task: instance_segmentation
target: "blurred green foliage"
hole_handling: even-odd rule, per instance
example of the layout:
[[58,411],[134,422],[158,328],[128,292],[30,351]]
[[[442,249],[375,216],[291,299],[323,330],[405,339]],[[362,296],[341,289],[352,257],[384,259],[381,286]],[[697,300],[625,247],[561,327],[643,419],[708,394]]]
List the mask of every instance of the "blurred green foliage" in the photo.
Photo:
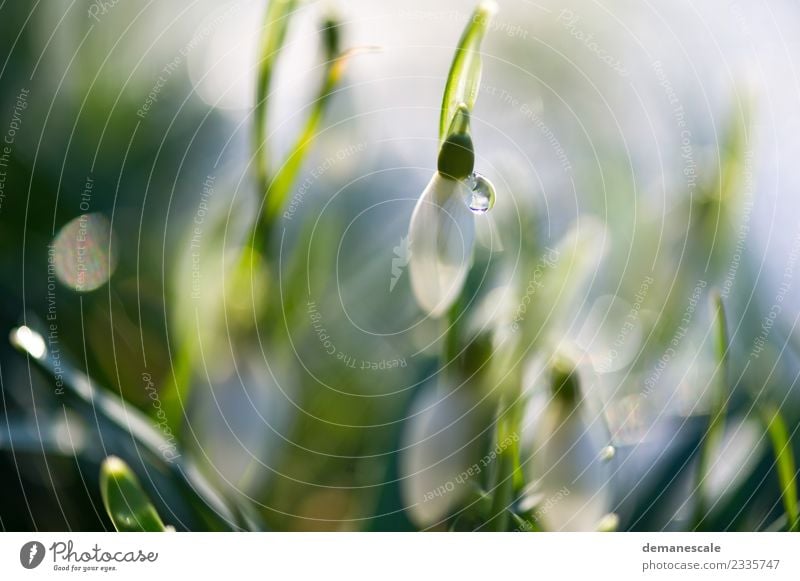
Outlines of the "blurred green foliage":
[[[792,322],[781,319],[753,353],[772,299],[756,283],[760,263],[737,250],[751,144],[752,102],[738,98],[720,115],[728,120],[719,140],[698,141],[711,152],[691,167],[691,192],[677,186],[668,208],[647,206],[630,175],[631,155],[607,136],[613,121],[597,113],[590,147],[565,128],[568,114],[543,81],[521,87],[517,68],[539,72],[580,107],[589,94],[536,43],[514,46],[481,17],[461,36],[437,38],[471,82],[435,77],[444,102],[414,107],[415,79],[404,79],[409,119],[439,117],[439,135],[429,126],[428,167],[405,166],[402,149],[379,149],[395,136],[359,117],[359,87],[347,85],[346,67],[354,53],[346,21],[294,1],[268,2],[253,71],[255,103],[240,119],[198,97],[186,55],[207,38],[173,33],[174,23],[198,18],[172,5],[154,16],[120,4],[98,21],[84,12],[7,3],[0,7],[1,121],[20,108],[22,127],[9,155],[0,218],[0,330],[17,344],[0,344],[0,523],[6,530],[158,529],[166,523],[180,530],[544,530],[548,505],[569,502],[541,496],[528,427],[543,424],[530,410],[550,395],[552,358],[573,350],[599,299],[613,294],[627,308],[603,310],[582,357],[575,390],[615,453],[604,464],[610,475],[603,528],[627,530],[797,530],[797,355]],[[390,283],[390,265],[406,233],[410,204],[399,211],[393,201],[415,202],[454,111],[462,102],[474,107],[475,162],[496,171],[499,195],[462,291],[443,325],[420,315],[405,275]],[[65,224],[90,211],[110,220],[118,261],[108,285],[80,294],[54,278],[47,247]],[[536,181],[546,169],[503,166],[519,146],[489,134],[486,119],[547,123],[529,126],[523,146],[535,151],[550,125],[573,156],[571,187],[553,200]],[[549,100],[542,117],[507,100],[475,99],[481,87],[474,50],[483,33],[490,44],[482,63],[517,94],[539,93]],[[621,369],[599,370],[590,353],[615,365],[610,346],[635,352]],[[291,72],[307,56],[311,79],[306,99]],[[434,492],[468,471],[464,486],[441,504]],[[38,354],[35,339],[18,336],[20,324],[41,334],[47,353]],[[292,124],[276,113],[283,93],[293,102]],[[123,459],[128,477],[109,472],[109,455]],[[636,336],[620,334],[634,311]],[[361,155],[367,140],[381,155]],[[725,296],[708,306],[712,286]],[[299,45],[315,47],[303,56],[290,52]],[[413,467],[438,467],[435,476]]]

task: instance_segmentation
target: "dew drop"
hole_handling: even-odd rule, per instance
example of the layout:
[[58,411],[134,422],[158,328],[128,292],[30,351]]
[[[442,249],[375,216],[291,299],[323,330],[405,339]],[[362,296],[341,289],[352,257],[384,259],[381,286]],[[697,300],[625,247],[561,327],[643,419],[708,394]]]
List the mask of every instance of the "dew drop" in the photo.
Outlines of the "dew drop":
[[610,445],[603,448],[600,453],[600,459],[605,462],[607,462],[613,459],[615,455],[616,451],[614,446]]
[[467,201],[467,205],[472,212],[476,214],[482,214],[490,210],[493,206],[495,202],[495,189],[493,185],[487,178],[474,171],[465,181],[470,191],[469,198]]

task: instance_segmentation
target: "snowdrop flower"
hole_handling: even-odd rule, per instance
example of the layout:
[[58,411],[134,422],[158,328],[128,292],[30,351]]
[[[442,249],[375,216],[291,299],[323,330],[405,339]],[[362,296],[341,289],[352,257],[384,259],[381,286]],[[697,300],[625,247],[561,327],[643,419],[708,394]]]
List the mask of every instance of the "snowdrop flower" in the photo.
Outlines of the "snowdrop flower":
[[480,457],[480,436],[487,422],[486,411],[472,391],[464,387],[454,389],[450,381],[445,380],[434,388],[423,391],[413,402],[410,416],[406,424],[402,438],[402,453],[400,457],[401,495],[410,519],[419,527],[431,526],[445,518],[465,497],[479,479],[470,469]]
[[605,450],[607,439],[599,422],[586,417],[577,371],[571,361],[561,358],[554,363],[551,370],[551,396],[534,431],[533,455],[528,463],[530,480],[538,480],[537,495],[542,502],[536,514],[546,529],[552,531],[593,531],[604,525],[608,510],[609,455]]
[[409,230],[410,255],[409,268],[412,288],[419,305],[434,318],[443,315],[457,298],[462,288],[470,266],[475,239],[475,218],[467,203],[472,193],[467,181],[473,177],[474,152],[469,131],[469,111],[463,104],[455,114],[448,137],[441,146],[437,170],[419,199],[412,215]]

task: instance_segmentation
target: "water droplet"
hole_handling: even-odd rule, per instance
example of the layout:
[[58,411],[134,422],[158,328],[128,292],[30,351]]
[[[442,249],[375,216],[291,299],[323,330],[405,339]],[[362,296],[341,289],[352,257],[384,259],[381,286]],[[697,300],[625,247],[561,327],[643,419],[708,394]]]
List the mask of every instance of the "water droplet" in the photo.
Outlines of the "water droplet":
[[605,462],[609,461],[614,458],[616,451],[614,446],[610,445],[603,448],[600,453],[600,459]]
[[470,191],[469,199],[467,200],[467,204],[470,210],[476,214],[482,214],[490,210],[493,206],[495,202],[495,189],[493,185],[487,178],[474,171],[465,181]]
[[109,222],[102,214],[83,214],[65,225],[52,242],[49,259],[57,278],[65,285],[78,292],[87,292],[102,286],[110,277],[116,266],[116,254]]

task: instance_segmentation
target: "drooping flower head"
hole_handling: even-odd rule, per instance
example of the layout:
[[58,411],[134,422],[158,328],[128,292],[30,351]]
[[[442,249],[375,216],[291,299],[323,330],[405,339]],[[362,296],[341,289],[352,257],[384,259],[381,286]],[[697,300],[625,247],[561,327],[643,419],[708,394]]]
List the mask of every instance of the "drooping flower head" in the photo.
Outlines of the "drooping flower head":
[[412,215],[409,231],[409,239],[411,256],[409,262],[412,288],[418,303],[432,317],[439,318],[455,302],[462,288],[471,264],[475,238],[475,214],[483,213],[491,207],[494,198],[493,189],[488,180],[474,173],[474,151],[469,129],[469,109],[462,103],[457,109],[446,138],[441,146],[435,173],[420,197]]
[[549,400],[534,429],[533,454],[527,465],[530,479],[537,482],[536,490],[544,508],[537,510],[537,517],[548,531],[594,531],[606,525],[605,521],[608,511],[608,483],[609,475],[607,441],[600,420],[587,417],[578,371],[574,363],[563,356],[558,356],[550,368],[550,389]]

